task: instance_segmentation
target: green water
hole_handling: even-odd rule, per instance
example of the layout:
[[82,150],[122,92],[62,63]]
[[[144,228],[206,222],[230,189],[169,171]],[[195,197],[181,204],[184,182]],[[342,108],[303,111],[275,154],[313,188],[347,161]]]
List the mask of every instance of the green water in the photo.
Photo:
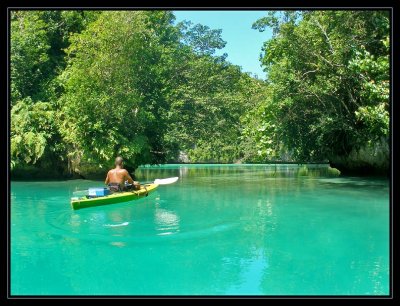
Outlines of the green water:
[[137,179],[144,181],[175,176],[181,177],[177,183],[160,187],[146,198],[135,201],[74,211],[70,208],[69,199],[75,189],[102,186],[102,182],[82,180],[43,182],[11,182],[11,249],[11,295],[385,295],[389,294],[389,188],[387,180],[375,178],[337,177],[325,177],[324,166],[315,166],[308,176],[298,176],[298,166],[235,165],[227,166],[205,165],[191,166],[170,165],[162,167],[146,167],[136,171]]

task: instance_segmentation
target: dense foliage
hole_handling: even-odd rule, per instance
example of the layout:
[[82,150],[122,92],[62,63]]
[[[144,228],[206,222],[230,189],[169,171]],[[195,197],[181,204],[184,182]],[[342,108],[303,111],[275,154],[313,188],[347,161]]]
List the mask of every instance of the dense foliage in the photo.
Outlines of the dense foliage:
[[[258,127],[255,137],[259,140],[258,145],[261,154],[278,158],[286,153],[298,160],[312,161],[326,159],[334,159],[338,156],[346,156],[352,151],[367,145],[371,146],[382,139],[388,143],[389,134],[389,16],[387,11],[313,11],[309,12],[288,12],[281,14],[274,12],[254,23],[253,27],[262,31],[267,27],[273,27],[275,36],[264,44],[262,62],[268,75],[269,85],[269,96],[248,118],[254,118]],[[255,133],[252,128],[247,134]]]
[[220,31],[187,22],[175,23],[174,13],[167,11],[43,11],[11,11],[11,47],[10,62],[11,84],[11,168],[36,165],[40,168],[60,166],[78,173],[83,165],[88,163],[100,169],[110,166],[115,155],[123,155],[129,167],[134,168],[141,164],[155,164],[178,160],[183,153],[190,162],[262,162],[276,160],[320,161],[349,154],[352,150],[384,141],[388,143],[389,123],[389,15],[383,11],[335,11],[271,12],[252,26],[262,32],[267,26],[274,29],[274,37],[265,43],[261,61],[268,75],[267,82],[254,78],[226,60],[227,55],[217,56],[214,51],[225,47]]
[[50,166],[61,163],[66,160],[66,151],[60,133],[57,115],[59,110],[58,100],[60,89],[56,78],[65,67],[66,63],[64,48],[69,44],[68,39],[70,34],[81,31],[90,21],[95,19],[99,12],[91,11],[11,11],[11,50],[10,54],[11,90],[11,167],[39,163],[39,166]]
[[68,162],[69,168],[74,171],[84,162],[95,163],[100,167],[109,165],[117,154],[121,154],[132,168],[147,163],[161,163],[178,158],[180,152],[184,151],[192,161],[232,162],[239,158],[240,152],[239,145],[240,127],[238,123],[250,99],[247,95],[249,85],[259,83],[225,60],[225,56],[214,56],[215,48],[221,48],[226,44],[221,38],[221,30],[214,30],[202,25],[192,25],[189,21],[175,25],[172,12],[160,11],[108,11],[104,12],[60,11],[18,11],[12,13],[11,48],[12,109],[11,114],[11,147],[12,165],[34,164],[52,156],[55,162]]

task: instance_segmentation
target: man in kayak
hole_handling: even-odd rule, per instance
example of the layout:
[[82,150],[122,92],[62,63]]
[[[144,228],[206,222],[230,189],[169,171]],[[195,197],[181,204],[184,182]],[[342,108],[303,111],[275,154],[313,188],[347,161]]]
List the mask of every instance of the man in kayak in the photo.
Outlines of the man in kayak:
[[[115,160],[115,168],[110,170],[107,175],[105,182],[105,184],[109,186],[111,191],[122,191],[126,190],[133,189],[137,190],[141,188],[139,182],[133,180],[126,169],[123,169],[123,161],[122,157],[117,157]],[[126,180],[130,185],[125,185]]]

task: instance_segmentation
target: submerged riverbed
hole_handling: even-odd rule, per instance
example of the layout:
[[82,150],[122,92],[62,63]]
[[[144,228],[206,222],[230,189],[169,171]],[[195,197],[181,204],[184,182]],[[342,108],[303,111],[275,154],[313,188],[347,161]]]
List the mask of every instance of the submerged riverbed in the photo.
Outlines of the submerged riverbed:
[[389,182],[385,178],[329,177],[325,165],[312,165],[307,172],[301,172],[296,165],[167,165],[139,168],[135,176],[142,182],[179,175],[179,181],[173,184],[162,186],[145,198],[136,201],[72,211],[69,200],[74,190],[102,186],[102,181],[75,180],[43,182],[11,182],[10,207],[10,242],[11,294],[16,295],[384,295],[389,294]]

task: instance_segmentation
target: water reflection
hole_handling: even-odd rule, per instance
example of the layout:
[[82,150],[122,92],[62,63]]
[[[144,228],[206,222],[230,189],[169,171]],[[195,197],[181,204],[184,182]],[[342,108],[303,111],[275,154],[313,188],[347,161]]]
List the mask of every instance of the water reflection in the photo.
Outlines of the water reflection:
[[129,225],[129,222],[122,222],[124,223],[116,224],[105,224],[102,226],[109,227],[114,227],[125,226]]
[[253,178],[262,176],[263,177],[281,178],[305,176],[312,177],[331,176],[329,169],[329,164],[309,164],[300,166],[296,164],[264,164],[262,165],[252,164],[230,165],[216,164],[195,165],[185,164],[170,165],[160,166],[140,166],[135,172],[135,174],[139,180],[146,181],[151,181],[157,178],[164,178],[170,176],[179,176],[180,178],[201,177],[215,177],[228,175],[234,177],[243,176],[243,174],[251,173]]
[[[261,287],[262,281],[266,274],[268,274],[268,270],[269,266],[268,259],[263,252],[261,248],[254,253],[252,258],[248,259],[244,259],[240,261],[241,268],[241,272],[238,279],[236,284],[234,284],[229,288],[227,288],[227,294],[231,294],[235,295],[239,293],[245,295],[263,295],[263,288]],[[228,265],[230,260],[227,260]]]
[[178,215],[174,212],[173,211],[161,208],[157,205],[155,211],[155,215],[154,219],[156,227],[156,230],[161,232],[157,234],[160,235],[169,235],[174,233],[179,232],[179,225],[180,219]]
[[114,241],[116,242],[110,242],[110,245],[114,246],[119,247],[121,248],[126,246],[126,243],[124,242],[118,241]]
[[188,175],[188,171],[189,171],[187,167],[180,167],[179,170],[179,177],[181,177],[182,178],[187,176]]

